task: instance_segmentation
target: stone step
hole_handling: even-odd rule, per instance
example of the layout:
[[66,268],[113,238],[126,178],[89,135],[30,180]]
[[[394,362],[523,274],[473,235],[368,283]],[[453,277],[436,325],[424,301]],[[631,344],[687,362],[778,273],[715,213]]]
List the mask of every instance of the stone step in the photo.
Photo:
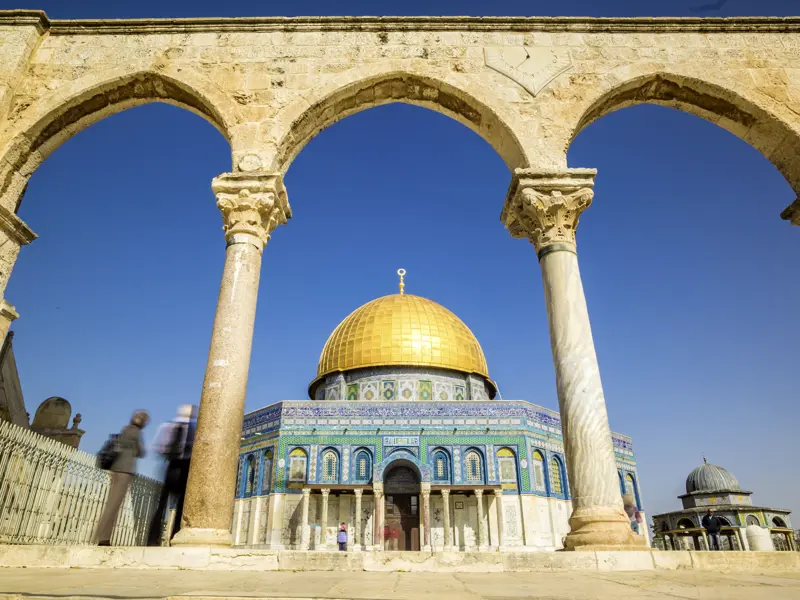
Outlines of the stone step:
[[0,567],[24,567],[118,569],[164,569],[250,571],[425,572],[434,573],[449,572],[478,573],[585,571],[708,570],[722,572],[783,571],[800,570],[800,552],[733,552],[655,551],[508,552],[368,552],[279,551],[204,547],[104,547],[0,545]]

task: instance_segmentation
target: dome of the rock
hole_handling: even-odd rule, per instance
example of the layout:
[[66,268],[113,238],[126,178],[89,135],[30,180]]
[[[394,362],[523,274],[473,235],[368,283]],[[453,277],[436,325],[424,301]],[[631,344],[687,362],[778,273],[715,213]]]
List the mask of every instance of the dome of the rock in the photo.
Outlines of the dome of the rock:
[[467,326],[454,314],[439,304],[423,297],[406,294],[394,294],[375,299],[356,309],[339,324],[328,339],[321,353],[315,382],[329,374],[371,367],[395,366],[436,368],[479,375],[490,382],[486,360],[478,340]]

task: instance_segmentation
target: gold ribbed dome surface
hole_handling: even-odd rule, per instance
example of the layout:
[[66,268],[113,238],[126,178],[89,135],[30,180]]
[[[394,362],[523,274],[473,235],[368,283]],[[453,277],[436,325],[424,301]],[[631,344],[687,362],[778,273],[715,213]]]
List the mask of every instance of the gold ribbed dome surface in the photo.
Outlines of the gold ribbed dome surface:
[[330,373],[366,367],[383,366],[419,366],[440,368],[479,374],[489,380],[486,361],[482,350],[474,334],[457,316],[442,306],[426,298],[407,294],[395,294],[378,298],[358,308],[343,320],[333,332],[323,348],[318,367],[318,378]]

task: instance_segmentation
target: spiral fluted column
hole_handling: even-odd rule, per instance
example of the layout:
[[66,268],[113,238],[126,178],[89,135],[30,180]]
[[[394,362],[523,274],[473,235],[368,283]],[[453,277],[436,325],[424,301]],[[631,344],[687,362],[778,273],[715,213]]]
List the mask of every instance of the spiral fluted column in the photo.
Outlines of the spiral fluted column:
[[574,509],[569,521],[571,530],[566,539],[566,549],[593,549],[641,546],[643,538],[634,535],[623,507],[605,401],[578,264],[575,233],[580,215],[592,202],[595,169],[568,169],[557,173],[518,169],[515,173],[501,217],[513,237],[529,239],[533,244],[540,262],[549,324],[569,482]]

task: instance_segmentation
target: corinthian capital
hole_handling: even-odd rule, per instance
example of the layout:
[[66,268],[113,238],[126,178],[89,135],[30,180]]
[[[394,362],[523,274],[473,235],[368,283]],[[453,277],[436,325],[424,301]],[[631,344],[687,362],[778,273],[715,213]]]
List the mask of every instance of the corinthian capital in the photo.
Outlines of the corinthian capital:
[[271,232],[279,225],[286,223],[291,216],[291,212],[281,175],[272,173],[226,173],[212,180],[212,187],[217,199],[217,206],[221,211],[223,219],[223,229],[228,243],[247,242],[255,243],[263,248],[269,240]]
[[596,169],[568,169],[558,172],[549,172],[518,169],[514,175],[501,216],[502,220],[514,238],[527,238],[532,242],[539,256],[548,249],[557,248],[575,250],[575,233],[580,215],[591,203],[593,196],[593,186]]

